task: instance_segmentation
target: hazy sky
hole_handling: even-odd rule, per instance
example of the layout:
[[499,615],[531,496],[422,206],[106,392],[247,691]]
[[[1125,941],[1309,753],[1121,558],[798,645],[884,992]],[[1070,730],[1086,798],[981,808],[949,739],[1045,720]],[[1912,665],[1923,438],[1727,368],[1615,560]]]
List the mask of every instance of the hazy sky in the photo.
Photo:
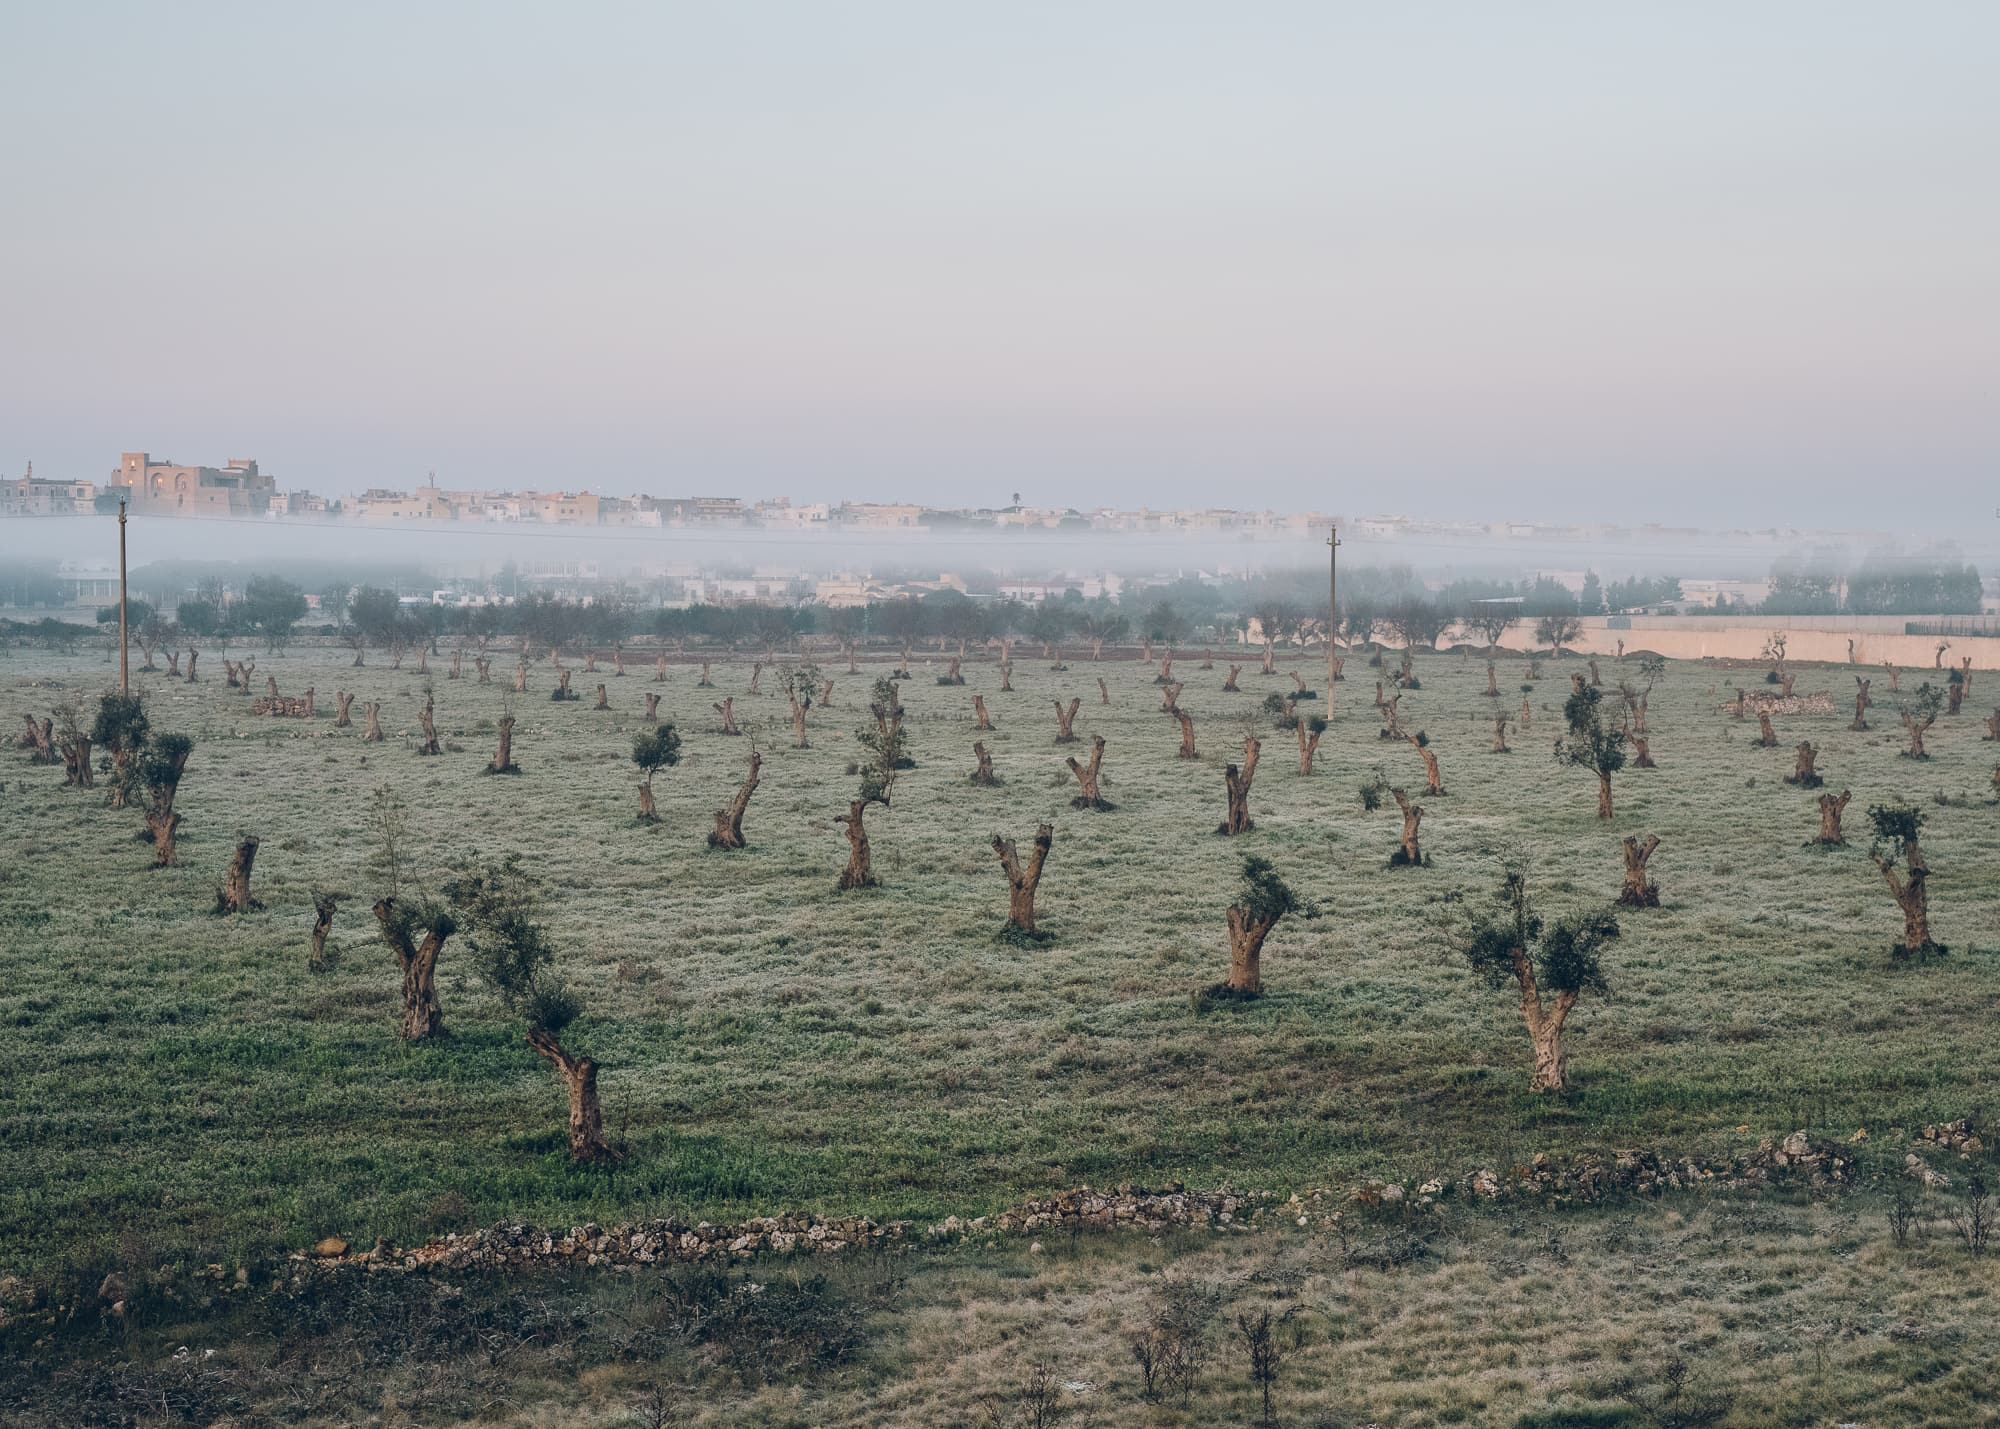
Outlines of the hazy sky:
[[103,477],[128,446],[189,462],[255,455],[285,483],[338,492],[373,484],[582,485],[605,491],[1064,503],[1269,505],[1460,514],[1990,526],[2000,492],[2000,3],[1896,3],[1022,3],[411,4],[16,3],[0,8],[0,471]]

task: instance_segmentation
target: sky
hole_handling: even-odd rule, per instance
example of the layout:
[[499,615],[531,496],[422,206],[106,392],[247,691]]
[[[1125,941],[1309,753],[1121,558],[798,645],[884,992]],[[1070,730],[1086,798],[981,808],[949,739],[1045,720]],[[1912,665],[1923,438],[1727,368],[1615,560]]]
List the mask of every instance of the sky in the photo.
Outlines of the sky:
[[1979,3],[1210,3],[960,3],[461,4],[71,3],[0,6],[0,472],[103,479],[127,448],[186,463],[255,457],[285,485],[335,493],[419,483],[977,504],[1275,507],[1447,517],[1867,525],[1950,532],[2000,521],[2000,4]]

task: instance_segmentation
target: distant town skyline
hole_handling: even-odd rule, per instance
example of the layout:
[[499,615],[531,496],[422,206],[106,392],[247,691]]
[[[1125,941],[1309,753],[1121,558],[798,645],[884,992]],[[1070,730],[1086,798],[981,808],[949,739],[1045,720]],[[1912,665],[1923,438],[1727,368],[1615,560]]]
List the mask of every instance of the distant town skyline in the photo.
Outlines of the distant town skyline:
[[1862,526],[1947,534],[1994,523],[2000,485],[2000,94],[1990,82],[2000,9],[1967,2],[1894,7],[1784,3],[1726,9],[1146,5],[601,7],[196,4],[54,6],[9,15],[0,52],[0,114],[21,141],[0,152],[0,264],[0,475],[105,482],[111,454],[138,444],[187,462],[252,451],[289,485],[339,497],[372,487],[634,491],[969,505],[1250,508],[1407,511],[1437,518]]

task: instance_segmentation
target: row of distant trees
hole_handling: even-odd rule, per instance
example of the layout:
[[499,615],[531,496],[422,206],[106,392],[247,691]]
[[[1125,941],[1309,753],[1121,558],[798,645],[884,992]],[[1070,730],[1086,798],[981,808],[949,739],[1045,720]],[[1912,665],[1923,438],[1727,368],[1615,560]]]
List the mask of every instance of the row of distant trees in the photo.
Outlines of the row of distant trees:
[[[168,610],[135,598],[128,605],[128,627],[141,644],[243,639],[279,649],[301,628],[379,647],[412,646],[454,636],[483,640],[524,636],[539,645],[611,645],[642,635],[695,645],[779,648],[801,637],[898,642],[1015,638],[1045,644],[1221,644],[1255,622],[1262,637],[1281,644],[1325,639],[1325,588],[1318,573],[1308,569],[1215,584],[1189,579],[1112,598],[1077,593],[1042,603],[974,598],[953,588],[851,608],[775,603],[657,609],[616,585],[582,599],[535,591],[503,604],[448,608],[423,600],[407,603],[389,586],[333,581],[321,590],[313,619],[303,587],[276,575],[257,575],[230,594],[213,574],[193,581],[194,595]],[[1645,608],[1681,598],[1681,583],[1674,577],[1634,577],[1602,585],[1593,571],[1577,593],[1546,575],[1520,581],[1458,578],[1431,592],[1406,565],[1348,571],[1341,580],[1338,635],[1351,645],[1386,637],[1402,645],[1434,646],[1451,630],[1490,645],[1513,626]],[[1866,565],[1848,577],[1781,565],[1761,612],[1775,615],[1976,613],[1980,606],[1980,577],[1972,565],[1934,562]],[[27,605],[48,594],[42,579],[18,561],[0,568],[0,598]],[[38,624],[5,623],[8,634],[73,645],[80,631],[45,620]],[[116,624],[116,606],[98,612],[99,622]]]
[[1975,614],[1981,610],[1981,579],[1976,566],[1956,562],[1869,563],[1844,576],[1835,570],[1783,562],[1772,571],[1772,588],[1760,608],[1764,614],[1807,615],[1843,613],[1872,615]]

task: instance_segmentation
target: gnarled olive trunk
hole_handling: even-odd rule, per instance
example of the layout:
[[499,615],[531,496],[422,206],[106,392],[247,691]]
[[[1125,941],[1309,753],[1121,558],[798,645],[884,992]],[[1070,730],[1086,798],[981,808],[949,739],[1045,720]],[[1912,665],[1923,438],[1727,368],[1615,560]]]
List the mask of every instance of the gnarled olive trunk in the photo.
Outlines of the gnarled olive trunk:
[[237,846],[223,884],[217,891],[217,907],[219,912],[226,914],[246,913],[262,906],[251,895],[252,870],[259,843],[255,836],[245,836]]
[[1001,680],[999,690],[1003,692],[1012,692],[1011,677],[1012,662],[1004,659],[1000,662],[999,669]]
[[593,706],[593,710],[609,710],[607,685],[603,682],[599,682],[595,688],[595,698]]
[[1907,710],[1900,713],[1900,718],[1909,735],[1910,741],[1907,757],[1915,759],[1928,758],[1924,743],[1924,734],[1934,721],[1929,718],[1917,720]]
[[1487,687],[1484,694],[1489,697],[1498,697],[1500,693],[1497,686],[1497,674],[1495,661],[1489,659],[1486,664]]
[[1860,677],[1856,677],[1857,690],[1855,699],[1854,718],[1849,729],[1857,732],[1869,730],[1869,726],[1865,718],[1865,712],[1871,703],[1869,692],[1871,681]]
[[1530,727],[1532,718],[1532,710],[1529,698],[1524,695],[1521,704],[1518,722],[1520,729],[1526,729]]
[[1792,776],[1788,776],[1786,782],[1808,788],[1819,787],[1824,781],[1816,769],[1817,749],[1808,741],[1802,741],[1796,748],[1795,772]]
[[667,674],[667,664],[663,653],[657,653],[654,670],[654,682],[665,682]]
[[364,707],[365,728],[362,742],[383,742],[385,738],[379,722],[380,702],[365,702]]
[[972,697],[976,719],[974,728],[981,731],[989,731],[993,729],[984,701],[983,696],[976,694]]
[[92,741],[87,734],[78,732],[64,737],[61,742],[62,759],[65,767],[65,785],[86,788],[94,788],[94,772],[92,766]]
[[1634,768],[1653,768],[1658,767],[1650,754],[1649,737],[1635,734],[1629,737],[1629,742],[1633,745],[1635,752],[1633,761]]
[[403,974],[401,1034],[405,1041],[419,1041],[443,1034],[444,1028],[435,979],[436,963],[445,941],[455,929],[451,921],[441,918],[424,931],[421,943],[412,942],[411,931],[395,917],[396,900],[392,897],[378,900],[373,907],[384,939],[397,958]]
[[1818,800],[1820,819],[1820,831],[1815,843],[1828,846],[1845,845],[1842,827],[1842,816],[1851,796],[1851,792],[1844,790],[1840,795],[1822,794]]
[[842,891],[877,886],[877,881],[872,872],[871,850],[864,819],[866,801],[856,800],[850,803],[849,814],[835,817],[835,822],[843,825],[850,846],[848,862],[837,883],[837,888]]
[[1427,784],[1424,792],[1426,796],[1442,796],[1446,791],[1442,788],[1440,767],[1434,752],[1418,735],[1405,735],[1407,740],[1423,759],[1426,768]]
[[970,777],[970,782],[976,785],[992,786],[998,783],[992,767],[990,755],[983,742],[975,742],[973,748],[977,761],[977,767]]
[[660,697],[658,693],[652,692],[646,692],[643,697],[645,702],[644,722],[649,725],[655,725],[658,721],[657,711]]
[[554,1066],[569,1096],[569,1153],[575,1163],[596,1163],[623,1159],[623,1155],[604,1139],[596,1081],[598,1066],[588,1055],[572,1056],[562,1049],[554,1033],[537,1027],[526,1034],[530,1048]]
[[741,825],[750,799],[759,782],[761,766],[761,755],[753,750],[750,756],[747,777],[730,803],[714,812],[714,827],[708,837],[709,847],[727,849],[740,849],[746,846]]
[[527,682],[528,668],[525,662],[521,662],[516,665],[513,684],[513,690],[517,693],[525,693],[527,689]]
[[329,966],[326,948],[341,896],[333,892],[315,891],[312,895],[315,913],[315,924],[310,937],[309,971],[321,971]]
[[1102,736],[1094,736],[1091,757],[1087,765],[1081,763],[1072,755],[1065,762],[1079,782],[1080,794],[1072,800],[1072,808],[1097,811],[1108,809],[1109,805],[1102,798],[1099,791],[1100,770],[1106,743]]
[[38,764],[52,764],[58,761],[53,738],[53,719],[45,718],[38,723],[31,714],[25,716],[27,732],[22,742],[33,750],[31,761]]
[[1776,747],[1779,742],[1767,710],[1760,710],[1757,715],[1760,732],[1759,739],[1755,742],[1761,747]]
[[188,652],[188,662],[186,674],[186,682],[191,683],[197,682],[197,663],[199,651],[191,647]]
[[1254,997],[1261,994],[1261,950],[1269,934],[1279,921],[1276,916],[1257,916],[1238,906],[1233,905],[1227,909],[1227,919],[1230,932],[1231,960],[1228,989],[1241,996]]
[[1226,818],[1218,827],[1218,833],[1231,836],[1248,832],[1255,827],[1247,804],[1261,750],[1261,742],[1253,737],[1245,740],[1244,756],[1241,766],[1231,763],[1225,768]]
[[1053,701],[1059,729],[1055,742],[1059,744],[1076,741],[1076,737],[1073,731],[1073,722],[1081,703],[1080,698],[1073,697],[1066,709],[1060,700]]
[[1493,741],[1491,752],[1503,754],[1512,753],[1506,742],[1508,719],[1503,715],[1495,718]]
[[1635,907],[1657,907],[1659,903],[1658,890],[1648,877],[1647,865],[1659,842],[1658,836],[1649,834],[1643,841],[1629,834],[1622,841],[1625,865],[1623,886],[1617,900],[1620,905]]
[[431,701],[427,698],[425,704],[420,708],[418,716],[424,739],[417,752],[421,756],[436,756],[442,753],[434,722],[434,716]]
[[1927,883],[1929,872],[1919,853],[1910,858],[1907,879],[1900,877],[1892,861],[1877,855],[1872,855],[1905,919],[1904,941],[1893,950],[1898,959],[1913,957],[1936,949],[1928,930],[1928,908]]
[[1108,688],[1104,679],[1100,676],[1096,682],[1100,691],[1100,702],[1101,706],[1108,706],[1110,703],[1108,693]]
[[1391,790],[1392,796],[1402,814],[1403,824],[1399,850],[1392,862],[1409,865],[1421,865],[1423,861],[1419,832],[1424,811],[1421,805],[1413,803],[1401,789]]
[[497,727],[498,742],[496,751],[485,772],[496,774],[518,773],[518,767],[511,758],[511,742],[515,721],[510,715],[499,719]]
[[741,731],[733,719],[733,695],[711,706],[722,719],[721,734],[729,736],[741,736]]
[[1018,858],[1014,842],[994,835],[992,844],[1009,884],[1009,904],[1008,929],[1031,934],[1036,931],[1036,895],[1045,862],[1052,846],[1054,829],[1052,824],[1044,823],[1038,827],[1031,855],[1024,865]]
[[1229,668],[1229,673],[1222,688],[1226,692],[1239,692],[1238,680],[1243,666],[1236,664],[1232,664]]
[[1607,820],[1614,817],[1612,797],[1611,777],[1609,773],[1601,769],[1595,771],[1599,781],[1597,812],[1598,818]]
[[351,728],[350,708],[355,697],[354,693],[337,691],[335,696],[337,708],[333,726],[337,728]]
[[787,692],[795,740],[795,748],[804,749],[809,747],[807,735],[806,714],[806,704],[799,699],[796,691],[788,686]]
[[450,666],[447,675],[448,680],[458,680],[462,678],[463,649],[453,649]]
[[1180,727],[1181,740],[1177,757],[1182,760],[1194,760],[1198,758],[1194,738],[1194,725],[1191,715],[1184,711],[1177,709],[1175,713]]
[[1308,731],[1308,721],[1300,719],[1294,721],[1294,728],[1298,743],[1299,772],[1302,776],[1310,776],[1313,772],[1313,763],[1324,731]]

